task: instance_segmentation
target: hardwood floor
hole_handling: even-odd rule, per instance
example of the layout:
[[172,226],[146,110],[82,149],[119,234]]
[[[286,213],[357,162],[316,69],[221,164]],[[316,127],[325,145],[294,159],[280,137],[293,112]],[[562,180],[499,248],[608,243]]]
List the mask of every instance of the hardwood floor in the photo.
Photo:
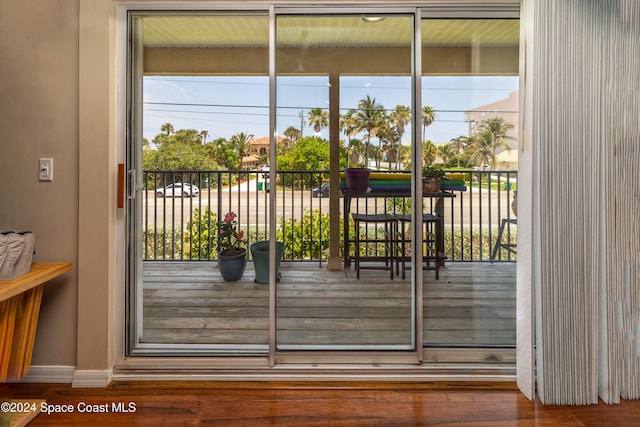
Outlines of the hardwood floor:
[[[411,346],[411,282],[397,277],[391,281],[385,272],[363,270],[358,281],[353,270],[329,271],[315,263],[282,263],[282,277],[277,286],[277,341],[282,345],[299,348],[306,346]],[[144,317],[142,342],[167,344],[266,345],[268,341],[268,285],[254,283],[251,263],[241,281],[229,283],[222,281],[214,263],[149,262],[144,264],[144,290],[143,295]],[[430,346],[515,346],[515,263],[448,263],[441,273],[440,280],[436,280],[432,271],[425,271],[424,312],[424,340]]]
[[[20,383],[0,384],[0,403],[9,399],[19,402],[29,399],[46,399],[46,405],[70,405],[72,413],[55,412],[48,415],[41,412],[29,426],[150,426],[159,427],[200,425],[233,427],[278,425],[283,427],[304,426],[441,426],[618,426],[637,426],[640,418],[640,401],[624,401],[619,405],[596,405],[579,407],[561,406],[547,406],[527,400],[512,383],[326,383],[311,382],[295,383],[260,382],[252,383],[227,382],[116,382],[103,389],[72,388],[68,385]],[[0,427],[8,424],[7,414],[0,413]],[[88,408],[109,411],[94,413],[79,411]],[[130,411],[117,413],[117,409]]]

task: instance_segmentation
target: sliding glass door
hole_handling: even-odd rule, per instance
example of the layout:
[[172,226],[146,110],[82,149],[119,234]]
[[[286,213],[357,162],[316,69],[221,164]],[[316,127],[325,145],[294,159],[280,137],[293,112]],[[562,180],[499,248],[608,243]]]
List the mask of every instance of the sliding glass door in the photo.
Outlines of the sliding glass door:
[[[513,13],[463,13],[460,5],[454,14],[444,8],[391,7],[275,8],[268,10],[202,11],[131,11],[129,160],[128,259],[128,355],[236,356],[273,365],[286,362],[335,361],[336,354],[354,362],[409,363],[462,360],[438,351],[466,349],[465,361],[492,360],[507,361],[515,346],[515,262],[517,258],[517,216],[512,207],[517,189],[519,24]],[[247,251],[246,271],[235,283],[222,279],[219,263],[219,222],[234,216],[242,245]],[[422,170],[425,165],[439,165],[448,172],[447,197],[422,192]],[[367,168],[369,179],[362,193],[349,189],[344,169]],[[257,243],[272,250],[266,256],[249,251]]]
[[[344,185],[336,172],[355,165],[367,167],[375,173],[395,171],[410,166],[399,161],[403,139],[411,122],[411,89],[413,17],[408,15],[378,14],[283,14],[276,17],[276,102],[277,106],[276,129],[278,135],[296,129],[298,137],[294,150],[279,157],[278,171],[283,174],[285,169],[321,169],[312,182],[291,185],[332,186],[333,196],[323,200],[326,210],[306,210],[302,220],[332,229],[328,211],[337,213],[333,237],[343,243],[341,266],[334,271],[314,265],[292,267],[277,284],[276,313],[276,349],[281,350],[415,350],[414,293],[411,280],[405,280],[388,254],[397,252],[396,229],[385,229],[385,222],[364,222],[356,230],[353,213],[373,219],[388,214],[392,216],[395,207],[385,198],[345,198]],[[369,258],[366,269],[364,261],[357,279],[353,258],[355,251]],[[408,187],[405,194],[398,194],[398,203],[409,202],[410,192]],[[312,163],[322,152],[326,155],[320,163]],[[392,268],[393,272],[381,271],[377,267]],[[329,179],[333,170],[337,179]],[[354,243],[355,233],[360,239]]]

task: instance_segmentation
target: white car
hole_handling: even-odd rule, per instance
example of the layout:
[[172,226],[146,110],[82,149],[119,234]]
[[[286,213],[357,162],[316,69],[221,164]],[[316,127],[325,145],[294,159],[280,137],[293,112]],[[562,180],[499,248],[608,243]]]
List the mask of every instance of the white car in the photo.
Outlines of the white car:
[[156,197],[193,197],[199,195],[199,188],[195,185],[187,183],[175,183],[167,186],[163,188],[156,189]]

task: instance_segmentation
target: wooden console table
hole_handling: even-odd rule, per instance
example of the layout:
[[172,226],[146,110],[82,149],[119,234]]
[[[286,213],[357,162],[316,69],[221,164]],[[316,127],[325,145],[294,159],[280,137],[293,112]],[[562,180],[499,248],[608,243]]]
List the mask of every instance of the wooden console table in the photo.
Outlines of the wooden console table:
[[13,280],[0,280],[0,382],[23,378],[28,372],[30,367],[44,283],[71,270],[71,263],[64,262],[56,263],[37,262],[32,264],[30,272]]

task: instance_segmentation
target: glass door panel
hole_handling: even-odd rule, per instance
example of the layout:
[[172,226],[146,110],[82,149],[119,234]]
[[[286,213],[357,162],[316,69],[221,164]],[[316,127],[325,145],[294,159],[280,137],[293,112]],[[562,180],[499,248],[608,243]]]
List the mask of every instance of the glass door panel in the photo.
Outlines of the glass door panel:
[[142,257],[131,262],[142,272],[131,284],[138,305],[129,314],[138,326],[128,354],[184,354],[188,355],[227,354],[267,354],[269,339],[269,289],[255,283],[251,261],[240,281],[224,281],[219,269],[217,223],[233,211],[240,231],[244,233],[242,247],[266,238],[269,207],[263,168],[269,145],[269,105],[268,50],[269,18],[267,13],[167,13],[139,12],[140,37],[136,41],[136,58],[141,64],[133,77],[142,84],[139,96],[134,101],[139,135],[131,139],[130,150],[142,159],[143,170],[137,170],[141,191],[136,207],[140,220],[135,224],[136,250]]
[[425,347],[515,347],[515,304],[516,282],[515,274],[517,219],[510,205],[515,198],[517,181],[519,51],[519,21],[515,19],[423,19],[422,24],[422,83],[424,164],[440,164],[453,173],[465,191],[452,190],[455,198],[445,199],[443,211],[445,264],[438,280],[432,271],[424,271],[424,323],[423,340]]
[[[359,15],[279,15],[276,21],[277,57],[276,79],[277,131],[279,136],[295,135],[296,139],[277,161],[277,171],[282,187],[277,200],[281,234],[298,232],[294,246],[285,248],[285,259],[296,257],[296,252],[304,248],[322,251],[321,239],[328,245],[329,235],[341,242],[343,268],[333,270],[321,263],[298,262],[283,272],[276,289],[276,342],[278,350],[411,350],[415,349],[414,308],[415,301],[410,272],[403,274],[397,261],[398,231],[394,215],[403,204],[410,205],[410,183],[393,197],[387,197],[389,192],[380,192],[378,197],[346,198],[344,182],[334,183],[338,197],[321,197],[331,171],[349,166],[369,166],[377,180],[385,181],[380,175],[403,171],[410,167],[402,155],[410,147],[411,89],[411,48],[413,17],[396,15],[369,16]],[[301,197],[308,200],[308,209],[287,209],[292,203],[279,196],[298,188],[306,188]],[[356,250],[367,259],[358,273],[355,268],[354,255]],[[357,231],[354,226],[353,213],[372,221],[362,220]],[[332,148],[340,151],[339,160],[329,158]],[[340,216],[340,221],[331,222],[330,213]]]

